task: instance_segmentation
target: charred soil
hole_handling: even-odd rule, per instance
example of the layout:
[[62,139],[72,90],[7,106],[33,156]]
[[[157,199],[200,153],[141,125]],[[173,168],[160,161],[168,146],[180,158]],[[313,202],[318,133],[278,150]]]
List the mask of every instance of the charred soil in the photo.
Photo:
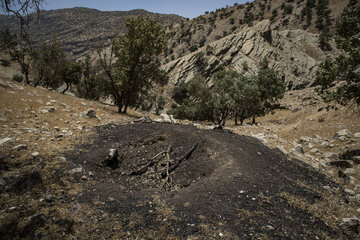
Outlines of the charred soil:
[[[143,122],[134,124],[120,125],[110,124],[98,127],[91,143],[79,146],[79,151],[67,152],[68,169],[82,168],[80,173],[74,173],[74,181],[82,185],[82,191],[74,200],[92,210],[88,214],[102,215],[93,224],[101,224],[101,230],[90,229],[85,233],[91,236],[112,237],[156,239],[207,239],[211,238],[246,239],[261,238],[318,239],[351,239],[351,233],[341,230],[335,220],[322,206],[330,206],[334,204],[327,191],[322,188],[328,186],[341,194],[341,188],[321,174],[307,165],[297,160],[289,158],[280,152],[270,149],[254,138],[239,135],[223,130],[204,130],[188,125]],[[110,166],[106,164],[112,148],[114,164]],[[347,201],[341,197],[339,201]]]

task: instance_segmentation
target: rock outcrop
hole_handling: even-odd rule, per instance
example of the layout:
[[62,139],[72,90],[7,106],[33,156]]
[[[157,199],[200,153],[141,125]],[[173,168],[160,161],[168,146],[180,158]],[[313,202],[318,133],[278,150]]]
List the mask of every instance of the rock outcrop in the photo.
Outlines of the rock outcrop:
[[[247,74],[253,74],[257,72],[259,68],[259,62],[266,58],[269,62],[269,67],[278,70],[287,83],[288,89],[297,89],[305,87],[312,84],[318,63],[328,55],[333,53],[322,51],[319,47],[319,35],[302,30],[287,30],[279,31],[271,29],[271,25],[269,20],[264,20],[252,27],[245,27],[240,31],[209,44],[195,52],[173,61],[163,66],[163,69],[169,73],[170,84],[175,85],[183,81],[187,82],[196,75],[200,74],[208,78],[222,66]],[[198,62],[201,55],[206,64],[199,66]],[[330,45],[335,46],[334,41]]]

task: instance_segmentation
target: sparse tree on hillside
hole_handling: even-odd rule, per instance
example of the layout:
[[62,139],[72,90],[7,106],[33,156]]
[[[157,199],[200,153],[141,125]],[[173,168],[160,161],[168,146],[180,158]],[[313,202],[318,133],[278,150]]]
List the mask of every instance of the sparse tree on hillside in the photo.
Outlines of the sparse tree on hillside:
[[327,58],[324,62],[322,62],[316,76],[316,83],[320,85],[318,91],[322,96],[325,101],[335,100],[339,103],[344,105],[353,100],[359,107],[360,103],[360,54],[360,7],[357,3],[357,1],[354,1],[353,5],[348,6],[337,21],[336,28],[337,33],[340,38],[336,40],[338,47],[346,52],[346,54],[341,54],[334,59]]
[[165,32],[160,24],[150,18],[140,17],[136,18],[130,18],[126,20],[126,27],[129,29],[127,34],[114,41],[111,51],[117,59],[113,65],[112,60],[112,56],[107,57],[104,51],[99,50],[100,62],[108,78],[108,86],[117,104],[119,112],[126,113],[128,107],[137,106],[140,100],[140,96],[146,94],[153,84],[164,80],[164,74],[159,68],[158,64],[156,64],[156,58],[162,51],[165,46]]

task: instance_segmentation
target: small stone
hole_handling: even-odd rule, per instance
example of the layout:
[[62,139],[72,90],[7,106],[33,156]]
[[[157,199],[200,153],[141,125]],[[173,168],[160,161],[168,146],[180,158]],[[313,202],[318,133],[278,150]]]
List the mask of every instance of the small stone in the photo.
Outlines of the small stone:
[[22,150],[27,149],[27,145],[25,144],[22,144],[18,145],[12,148],[14,150],[18,150],[18,151]]
[[360,132],[356,133],[354,135],[355,138],[360,138]]
[[4,186],[3,187],[7,185],[7,181],[3,178],[1,178],[0,181],[0,186]]
[[337,155],[335,153],[331,152],[327,152],[323,154],[323,158],[325,158],[333,160],[337,160]]
[[7,142],[12,141],[12,138],[7,137],[7,138],[0,139],[0,146],[1,146]]
[[69,173],[72,174],[77,173],[81,173],[83,169],[81,168],[83,167],[78,167],[80,168],[76,168],[69,170]]
[[32,157],[38,157],[39,156],[39,152],[33,152],[32,155]]
[[220,232],[219,235],[219,237],[223,237],[223,233]]
[[59,159],[61,161],[66,162],[66,158],[62,156],[60,156]]
[[270,225],[266,225],[266,228],[269,230],[274,230],[275,228],[274,227]]
[[45,199],[47,202],[52,202],[53,198],[53,195],[49,194],[48,194]]
[[343,129],[339,131],[333,136],[333,139],[338,139],[342,141],[343,141],[351,137],[352,135],[352,133],[347,129]]
[[80,178],[83,180],[87,180],[88,178],[84,175]]
[[47,111],[50,112],[55,112],[56,110],[56,108],[51,106],[47,108]]
[[350,189],[346,189],[344,190],[347,194],[351,195],[355,195],[354,191]]
[[295,150],[300,153],[304,153],[304,150],[302,145],[301,144],[297,144],[295,147]]
[[89,176],[93,176],[95,175],[91,172],[89,172],[88,174]]
[[85,113],[85,115],[89,117],[90,118],[96,118],[96,112],[92,109],[88,109]]
[[360,220],[359,218],[355,218],[356,217],[352,218],[343,218],[341,224],[340,222],[340,226],[345,226],[349,227],[358,226],[360,224]]
[[357,194],[355,197],[356,202],[360,203],[360,194]]

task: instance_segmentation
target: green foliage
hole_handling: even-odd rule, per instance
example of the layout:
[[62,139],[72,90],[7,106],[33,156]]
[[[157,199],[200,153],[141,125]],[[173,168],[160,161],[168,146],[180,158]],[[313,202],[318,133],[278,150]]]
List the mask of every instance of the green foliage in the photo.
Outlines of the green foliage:
[[220,124],[225,125],[226,119],[232,114],[235,118],[235,122],[240,117],[241,124],[247,117],[252,117],[254,123],[256,116],[262,115],[276,103],[278,99],[283,97],[285,90],[285,85],[283,80],[279,78],[277,72],[271,69],[267,68],[259,71],[258,75],[250,77],[246,77],[241,74],[234,71],[224,70],[220,70],[213,76],[211,86],[206,82],[205,78],[198,76],[186,83],[182,83],[174,89],[174,93],[173,97],[180,106],[175,108],[169,112],[177,118],[185,118],[193,120],[208,120]]
[[318,91],[322,96],[325,101],[334,100],[341,104],[346,104],[353,100],[359,107],[360,103],[360,74],[359,70],[360,56],[360,20],[360,5],[350,6],[346,8],[337,22],[336,27],[337,33],[340,38],[336,40],[338,47],[346,52],[346,54],[341,54],[334,59],[327,58],[324,62],[321,63],[316,76],[316,83],[320,85]]
[[82,98],[98,100],[100,98],[101,94],[101,87],[100,83],[99,78],[96,73],[96,68],[92,66],[91,62],[90,61],[90,56],[87,55],[84,60],[80,61],[81,67],[81,72],[82,76],[80,80],[77,84],[77,95]]
[[163,96],[159,96],[156,102],[156,115],[159,115],[161,111],[165,108],[166,102],[164,97]]
[[23,76],[16,74],[14,74],[12,78],[12,80],[16,81],[17,82],[22,82],[23,80]]
[[[161,53],[165,46],[165,32],[160,24],[154,20],[146,17],[138,17],[136,18],[128,18],[125,25],[128,29],[127,34],[114,41],[112,50],[117,60],[113,65],[110,59],[102,59],[102,66],[108,78],[107,84],[118,105],[119,112],[126,112],[128,107],[137,106],[141,100],[141,96],[145,94],[152,88],[153,84],[164,80],[164,72],[159,69],[156,63],[157,56]],[[100,57],[104,57],[100,50]]]
[[1,65],[6,67],[10,66],[10,61],[6,59],[3,58],[1,59],[0,60]]

